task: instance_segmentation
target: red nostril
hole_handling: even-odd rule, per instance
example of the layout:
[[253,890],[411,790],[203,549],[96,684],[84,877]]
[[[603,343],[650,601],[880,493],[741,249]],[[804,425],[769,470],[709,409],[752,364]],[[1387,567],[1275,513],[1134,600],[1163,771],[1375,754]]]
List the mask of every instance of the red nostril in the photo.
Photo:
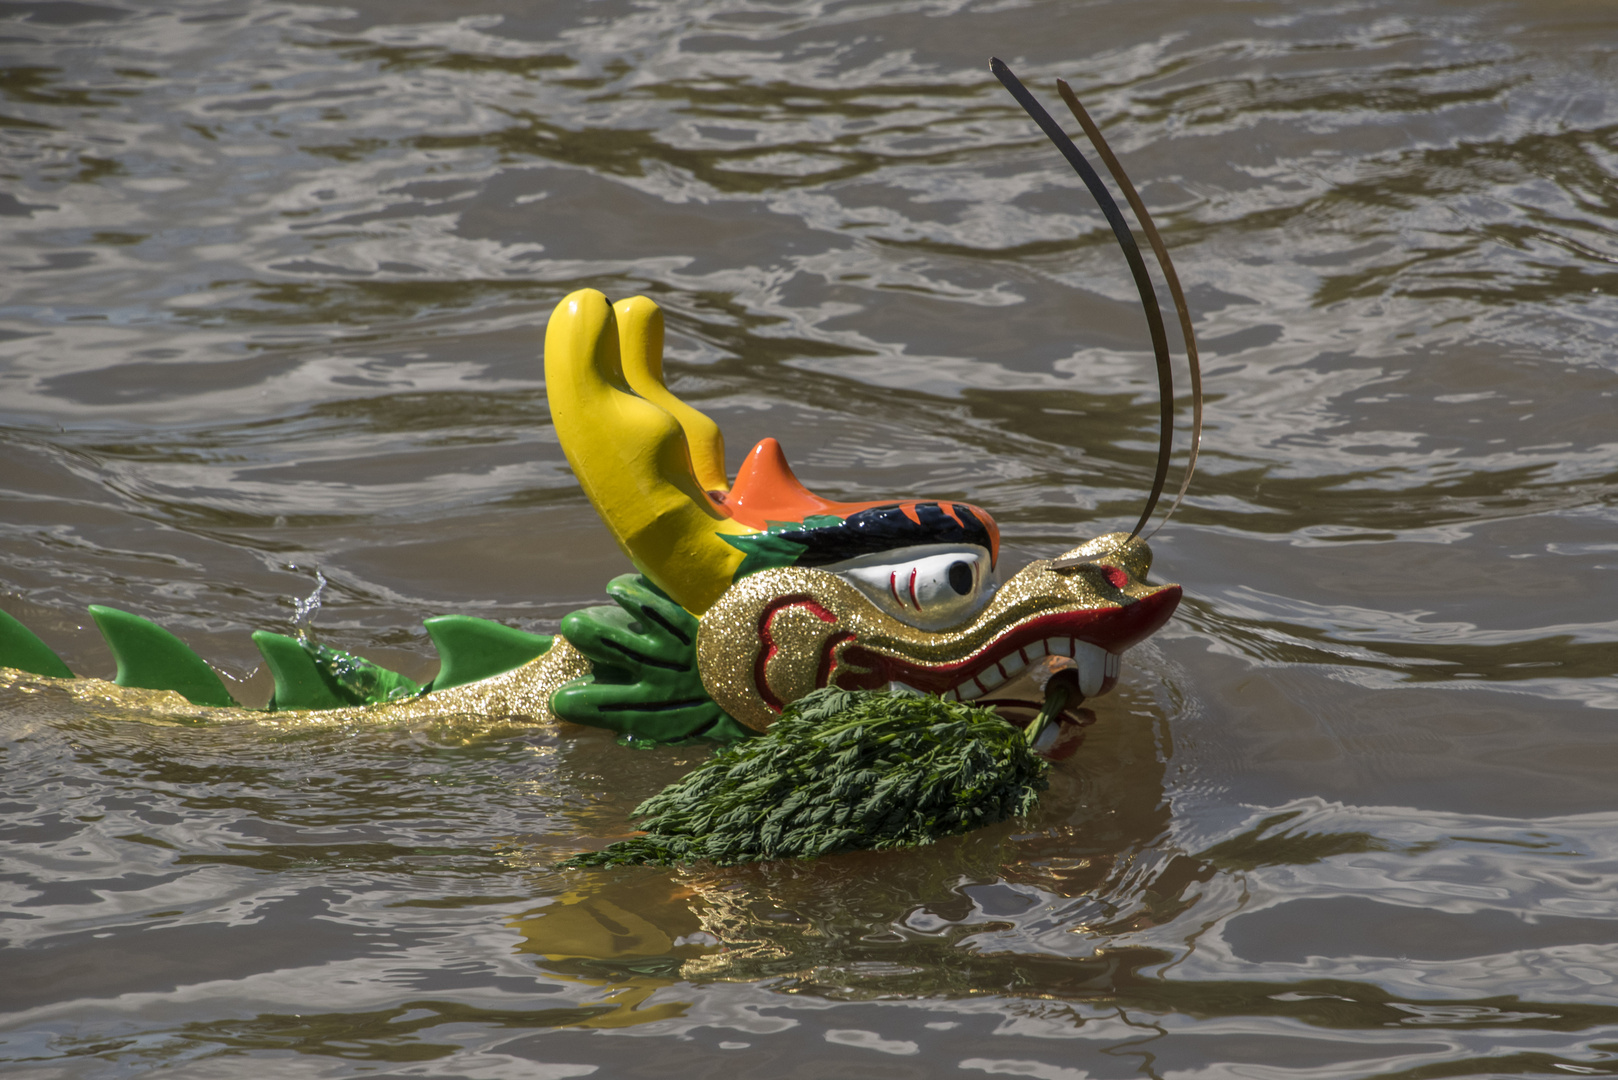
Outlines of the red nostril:
[[1126,571],[1118,567],[1106,566],[1104,570],[1104,575],[1109,583],[1115,588],[1121,590],[1125,589],[1129,583],[1129,577]]

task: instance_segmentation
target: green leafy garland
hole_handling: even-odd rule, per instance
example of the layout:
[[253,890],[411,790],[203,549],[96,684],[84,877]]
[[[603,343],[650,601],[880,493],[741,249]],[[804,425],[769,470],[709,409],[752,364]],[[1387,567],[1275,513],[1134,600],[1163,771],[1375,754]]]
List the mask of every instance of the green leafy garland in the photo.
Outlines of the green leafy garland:
[[826,688],[794,702],[764,735],[719,749],[709,761],[635,808],[646,834],[564,860],[562,868],[676,864],[704,860],[721,865],[867,849],[884,849],[920,845],[1029,812],[1046,786],[1048,765],[1033,753],[1030,742],[1051,715],[1043,715],[1026,735],[990,710],[930,697]]

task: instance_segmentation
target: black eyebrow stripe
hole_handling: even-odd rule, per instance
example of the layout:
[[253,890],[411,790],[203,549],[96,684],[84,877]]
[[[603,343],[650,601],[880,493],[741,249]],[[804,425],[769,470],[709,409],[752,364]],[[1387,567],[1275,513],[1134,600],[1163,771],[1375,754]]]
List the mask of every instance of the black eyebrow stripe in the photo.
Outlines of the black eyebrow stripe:
[[[877,506],[857,512],[833,525],[781,532],[781,538],[803,546],[805,550],[795,559],[795,565],[815,567],[904,547],[933,543],[951,543],[975,545],[992,552],[990,532],[977,515],[962,503],[954,503],[956,517],[945,514],[937,502]],[[914,521],[904,511],[907,505],[916,516]]]

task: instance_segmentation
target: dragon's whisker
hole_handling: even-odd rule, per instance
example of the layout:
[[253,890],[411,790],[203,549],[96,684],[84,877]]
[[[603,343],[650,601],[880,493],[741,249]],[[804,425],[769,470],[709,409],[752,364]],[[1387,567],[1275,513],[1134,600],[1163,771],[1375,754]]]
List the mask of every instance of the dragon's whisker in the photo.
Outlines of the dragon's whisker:
[[1141,517],[1129,535],[1129,541],[1137,537],[1150,519],[1166,483],[1173,442],[1173,393],[1171,364],[1161,311],[1156,293],[1137,243],[1112,195],[1074,143],[1003,61],[991,57],[991,70],[1067,160],[1086,185],[1108,221],[1127,261],[1139,293],[1152,341],[1160,392],[1159,450],[1152,488]]
[[1156,534],[1180,506],[1194,474],[1201,439],[1203,404],[1199,353],[1187,302],[1170,256],[1147,208],[1099,129],[1065,80],[1057,79],[1058,90],[1121,189],[1148,239],[1174,301],[1186,350],[1192,390],[1193,418],[1189,457],[1181,485],[1167,513],[1146,538]]

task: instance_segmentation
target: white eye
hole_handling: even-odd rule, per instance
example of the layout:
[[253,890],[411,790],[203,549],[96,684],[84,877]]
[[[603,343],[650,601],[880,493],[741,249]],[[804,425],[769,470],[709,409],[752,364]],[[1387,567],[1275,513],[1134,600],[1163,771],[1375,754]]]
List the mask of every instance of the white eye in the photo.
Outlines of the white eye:
[[924,629],[942,629],[967,621],[983,607],[996,589],[988,551],[975,545],[922,545],[879,553],[823,567],[859,588],[876,606],[899,620]]

